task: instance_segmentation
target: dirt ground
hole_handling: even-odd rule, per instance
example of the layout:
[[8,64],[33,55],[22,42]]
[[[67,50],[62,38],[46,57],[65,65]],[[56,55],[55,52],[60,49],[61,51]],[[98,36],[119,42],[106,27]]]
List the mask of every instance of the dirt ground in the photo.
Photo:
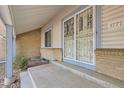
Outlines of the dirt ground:
[[[20,71],[16,69],[16,71],[14,68],[13,73],[13,81],[10,87],[11,88],[20,88],[20,80],[19,75]],[[5,75],[4,70],[5,72],[4,67],[5,65],[4,64],[0,64],[0,88],[3,88],[4,86],[4,75],[5,77],[4,73]]]

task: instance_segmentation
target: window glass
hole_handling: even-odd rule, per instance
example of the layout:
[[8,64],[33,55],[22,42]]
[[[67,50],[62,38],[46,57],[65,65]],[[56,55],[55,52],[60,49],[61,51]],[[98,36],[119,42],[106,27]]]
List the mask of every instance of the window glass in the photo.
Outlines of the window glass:
[[49,32],[45,32],[45,47],[51,47],[51,30],[47,31]]

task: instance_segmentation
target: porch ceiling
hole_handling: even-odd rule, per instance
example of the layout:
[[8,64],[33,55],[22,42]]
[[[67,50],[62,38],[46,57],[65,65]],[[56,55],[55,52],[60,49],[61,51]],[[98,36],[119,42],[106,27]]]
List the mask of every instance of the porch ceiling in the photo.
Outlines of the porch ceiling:
[[15,29],[16,34],[18,34],[33,30],[34,29],[36,29],[42,27],[44,25],[55,15],[63,8],[65,7],[61,5],[62,6],[58,5],[13,5],[9,6],[9,7],[11,11],[13,21]]

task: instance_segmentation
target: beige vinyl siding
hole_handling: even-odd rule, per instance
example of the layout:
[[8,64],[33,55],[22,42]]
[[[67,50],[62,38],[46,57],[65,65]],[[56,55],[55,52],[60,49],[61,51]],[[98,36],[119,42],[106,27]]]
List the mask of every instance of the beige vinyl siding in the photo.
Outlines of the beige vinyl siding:
[[[57,60],[62,61],[62,31],[61,33],[62,29],[61,31],[62,27],[62,23],[61,23],[63,18],[67,15],[73,11],[80,6],[76,5],[69,5],[71,6],[67,6],[62,10],[60,11],[62,12],[57,13],[46,25],[42,27],[41,36],[41,50],[40,48],[41,57],[44,58],[51,60]],[[46,29],[50,27],[51,25],[52,27],[52,37],[51,35],[52,39],[52,47],[50,48],[45,48],[45,33]]]
[[62,27],[60,26],[62,26],[61,22],[62,22],[63,17],[67,15],[73,11],[80,6],[76,5],[78,6],[74,5],[69,5],[71,6],[67,6],[62,10],[61,11],[61,12],[56,14],[46,25],[42,27],[41,36],[42,39],[41,40],[42,44],[41,42],[41,47],[44,48],[45,47],[44,43],[45,45],[44,40],[45,42],[44,38],[45,39],[44,37],[45,29],[49,28],[49,26],[52,26],[52,35],[54,35],[52,38],[52,47],[57,48],[62,48],[62,41],[61,43],[62,39],[62,32],[61,31]]
[[6,36],[6,30],[5,32],[6,29],[4,24],[2,20],[0,18],[0,35],[5,36]]
[[122,25],[119,29],[119,27],[114,29],[109,29],[109,27],[110,23],[114,22],[113,23],[120,20],[124,22],[124,6],[118,6],[120,5],[112,6],[114,5],[110,6],[110,5],[108,6],[102,6],[101,11],[101,20],[102,24],[101,29],[102,30],[101,37],[102,43],[101,41],[102,45],[102,48],[124,48],[124,25],[122,28]]

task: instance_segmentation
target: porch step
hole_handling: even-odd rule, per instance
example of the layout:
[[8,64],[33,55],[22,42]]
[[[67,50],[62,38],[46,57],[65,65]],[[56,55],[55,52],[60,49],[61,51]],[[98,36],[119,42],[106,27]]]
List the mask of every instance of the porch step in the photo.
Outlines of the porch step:
[[21,84],[21,88],[33,88],[33,85],[30,77],[27,71],[23,72],[21,72],[20,75]]
[[83,68],[82,67],[67,63],[68,62],[61,62],[55,61],[51,61],[52,63],[59,66],[64,68],[65,69],[70,71],[82,77],[92,81],[96,83],[101,85],[102,86],[109,88],[124,88],[124,81],[119,80],[108,76],[104,75],[100,73],[98,73],[94,71]]

